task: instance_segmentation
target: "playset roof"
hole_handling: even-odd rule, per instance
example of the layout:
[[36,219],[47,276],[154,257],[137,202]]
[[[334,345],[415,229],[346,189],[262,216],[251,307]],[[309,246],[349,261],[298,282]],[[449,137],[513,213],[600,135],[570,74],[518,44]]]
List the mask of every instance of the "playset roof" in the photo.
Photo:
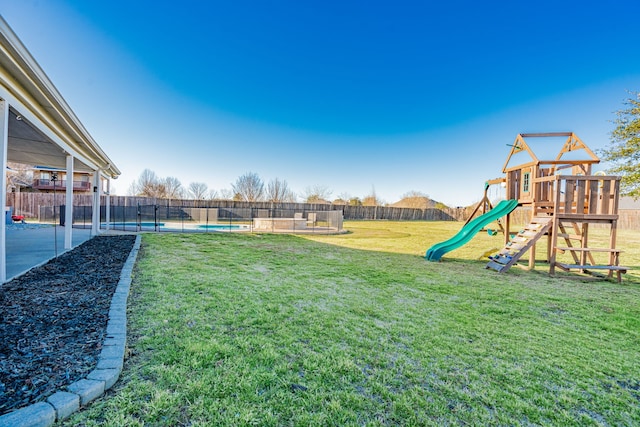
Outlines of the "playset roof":
[[[542,164],[551,165],[574,165],[595,164],[601,161],[586,144],[573,132],[552,132],[550,133],[524,133],[518,134],[513,144],[503,167],[503,172],[505,172],[527,166],[538,166]],[[542,138],[540,137],[554,138],[563,137],[567,137],[561,149],[557,154],[554,159],[540,159],[530,144],[524,138]],[[527,152],[532,160],[515,166],[508,166],[513,156],[521,152]],[[588,157],[584,159],[567,159],[569,153],[579,153]]]

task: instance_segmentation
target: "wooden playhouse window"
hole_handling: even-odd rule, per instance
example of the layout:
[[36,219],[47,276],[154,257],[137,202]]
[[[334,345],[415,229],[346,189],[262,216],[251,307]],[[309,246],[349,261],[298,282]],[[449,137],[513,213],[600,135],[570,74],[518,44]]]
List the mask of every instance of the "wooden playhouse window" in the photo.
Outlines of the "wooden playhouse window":
[[529,190],[530,184],[530,172],[525,172],[524,174],[523,172],[522,187],[522,191],[523,193],[527,193],[531,190]]

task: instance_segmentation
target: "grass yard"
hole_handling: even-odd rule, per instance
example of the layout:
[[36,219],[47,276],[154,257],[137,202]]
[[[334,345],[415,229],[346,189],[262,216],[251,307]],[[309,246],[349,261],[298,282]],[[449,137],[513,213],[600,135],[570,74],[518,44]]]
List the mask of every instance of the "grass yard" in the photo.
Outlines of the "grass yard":
[[458,231],[462,224],[441,222],[350,222],[345,225],[353,233],[337,236],[301,236],[229,234],[145,234],[129,302],[129,352],[122,378],[107,395],[64,423],[75,426],[226,426],[547,425],[640,425],[640,231],[621,232],[622,263],[636,268],[620,283],[548,277],[544,264],[533,273],[515,268],[502,275],[483,268],[487,260],[478,260],[487,250],[500,247],[502,238],[479,234],[470,244],[446,255],[443,262],[431,263],[421,258],[428,247]]

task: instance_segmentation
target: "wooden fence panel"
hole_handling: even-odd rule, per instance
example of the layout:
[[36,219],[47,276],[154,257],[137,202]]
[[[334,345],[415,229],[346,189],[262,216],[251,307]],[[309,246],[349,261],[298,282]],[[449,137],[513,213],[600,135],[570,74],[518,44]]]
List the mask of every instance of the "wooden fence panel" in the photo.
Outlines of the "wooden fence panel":
[[[275,209],[293,212],[324,211],[341,210],[345,220],[385,220],[402,221],[413,220],[436,221],[465,221],[472,210],[462,208],[424,209],[403,208],[379,206],[354,206],[329,204],[250,202],[244,202],[225,200],[172,200],[141,197],[117,196],[110,196],[110,206],[129,207],[156,205],[170,207],[198,208],[207,207],[242,209]],[[56,194],[54,204],[54,195],[50,193],[7,193],[7,205],[14,207],[14,211],[30,218],[38,218],[41,208],[65,204],[65,193]],[[640,229],[640,210],[619,210],[618,229]],[[512,223],[516,225],[527,225],[531,216],[529,208],[518,208],[512,214]],[[91,206],[93,195],[74,195],[74,206]],[[106,196],[102,196],[102,205],[106,204]]]

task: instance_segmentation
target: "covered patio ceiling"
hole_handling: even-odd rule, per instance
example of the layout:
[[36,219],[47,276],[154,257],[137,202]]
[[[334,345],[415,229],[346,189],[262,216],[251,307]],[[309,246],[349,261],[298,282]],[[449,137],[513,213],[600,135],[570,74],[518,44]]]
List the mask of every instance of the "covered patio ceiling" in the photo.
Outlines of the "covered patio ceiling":
[[[7,161],[11,162],[20,163],[30,165],[39,165],[62,169],[66,168],[66,159],[67,153],[50,139],[31,124],[20,114],[14,108],[10,108],[9,116],[8,131]],[[85,172],[92,172],[91,168],[76,158],[74,158],[74,170]]]

